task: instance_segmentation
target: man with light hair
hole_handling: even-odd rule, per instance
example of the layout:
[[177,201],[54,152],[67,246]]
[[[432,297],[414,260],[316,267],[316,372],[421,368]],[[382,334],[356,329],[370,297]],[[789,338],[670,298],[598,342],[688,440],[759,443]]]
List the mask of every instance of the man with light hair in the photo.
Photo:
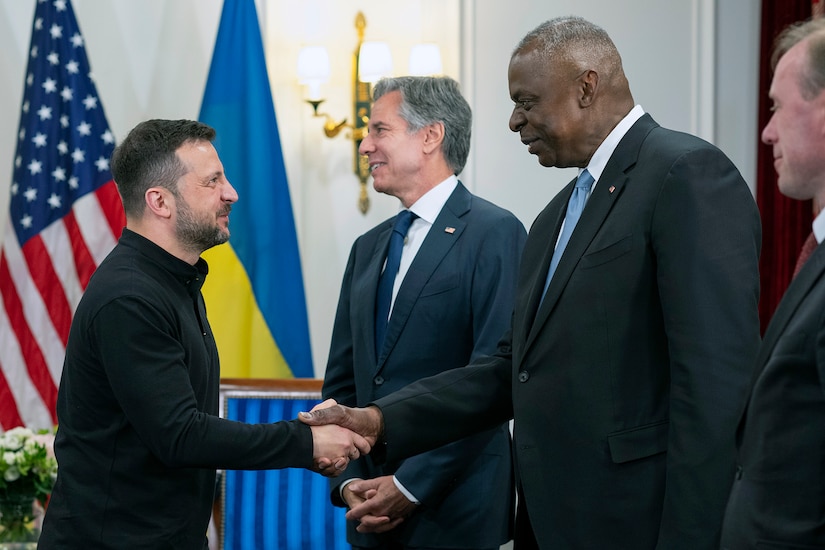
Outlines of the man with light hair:
[[[812,228],[816,247],[803,253],[809,256],[789,286],[766,330],[756,362],[756,369],[748,400],[737,430],[738,464],[724,523],[721,547],[726,550],[742,550],[756,548],[825,548],[825,372],[825,248],[820,244],[825,238],[825,215],[821,213],[814,219]],[[772,147],[780,193],[798,200],[814,200],[820,205],[825,204],[825,19],[819,18],[787,28],[777,39],[772,59],[774,74],[769,93],[773,113],[762,133],[762,141]]]

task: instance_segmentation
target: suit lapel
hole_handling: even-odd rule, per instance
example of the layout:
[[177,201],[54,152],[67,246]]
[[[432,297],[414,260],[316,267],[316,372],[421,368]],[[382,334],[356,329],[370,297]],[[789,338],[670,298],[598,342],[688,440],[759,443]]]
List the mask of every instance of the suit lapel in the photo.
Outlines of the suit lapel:
[[754,374],[754,381],[760,375],[773,351],[778,340],[784,332],[787,325],[813,287],[822,276],[825,269],[825,246],[819,245],[797,276],[793,279],[770,321],[757,357],[756,368]]
[[470,210],[471,195],[460,182],[448,199],[432,226],[408,270],[400,288],[393,307],[385,338],[384,346],[377,363],[377,370],[381,369],[399,337],[422,290],[436,269],[464,231],[466,224],[460,217]]
[[353,330],[354,336],[356,330],[362,331],[363,347],[367,350],[374,363],[377,359],[375,355],[375,322],[376,290],[378,286],[378,280],[386,258],[390,237],[394,222],[394,217],[388,221],[386,226],[377,236],[374,243],[372,253],[352,295],[352,302],[360,305],[352,310],[356,312],[357,321]]
[[[536,313],[540,303],[543,287],[555,247],[548,244],[542,257],[540,264],[538,273],[536,273],[534,282],[531,286],[531,290],[528,303],[526,310],[525,326],[530,327],[534,322],[536,318]],[[552,237],[547,241],[553,245],[557,242],[566,212],[566,207],[575,186],[576,179],[575,178],[557,195],[564,198],[564,202],[558,205],[555,212],[551,211],[549,213],[550,218],[548,227],[552,227]]]
[[766,367],[768,362],[779,339],[785,331],[788,324],[813,287],[821,278],[825,269],[825,246],[819,244],[798,275],[792,280],[771,319],[761,343],[752,376],[748,397],[742,407],[736,434],[737,444],[741,442],[744,427],[752,392],[756,382]]
[[[548,319],[584,253],[596,235],[629,181],[628,173],[636,163],[642,143],[650,130],[658,126],[649,115],[645,115],[632,126],[619,143],[609,160],[595,187],[575,228],[551,281],[544,299],[539,306],[526,343],[527,349],[535,341],[541,329]],[[531,300],[540,298],[555,243],[555,238],[548,247],[544,271],[537,275]],[[575,184],[575,180],[565,188],[568,198]],[[565,216],[566,200],[559,216]],[[554,234],[558,236],[558,225]]]

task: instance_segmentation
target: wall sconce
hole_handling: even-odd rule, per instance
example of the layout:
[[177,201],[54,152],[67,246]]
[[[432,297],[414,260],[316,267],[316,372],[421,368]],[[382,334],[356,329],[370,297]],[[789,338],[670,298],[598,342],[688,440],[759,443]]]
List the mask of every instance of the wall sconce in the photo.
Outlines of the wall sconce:
[[366,136],[371,107],[371,83],[392,71],[392,62],[388,44],[364,41],[364,33],[366,22],[363,12],[358,12],[355,21],[358,39],[353,57],[353,119],[351,123],[346,119],[337,121],[328,114],[319,112],[319,107],[324,100],[319,87],[330,78],[330,65],[326,48],[319,46],[310,46],[300,51],[298,61],[298,74],[300,82],[306,85],[308,90],[307,102],[312,106],[314,117],[325,117],[323,128],[325,135],[330,138],[337,136],[344,129],[349,130],[348,137],[353,140],[354,156],[354,171],[360,182],[359,210],[365,214],[369,207],[366,183],[369,176],[369,167],[367,158],[357,153],[361,140]]
[[[319,111],[319,107],[325,100],[321,92],[321,85],[330,79],[330,63],[326,48],[322,46],[311,46],[301,49],[298,58],[298,72],[299,82],[307,86],[307,96],[305,101],[313,107],[313,117],[321,117],[325,119],[323,127],[324,133],[329,138],[335,137],[343,130],[349,131],[345,135],[353,141],[354,155],[354,172],[359,180],[360,190],[358,206],[362,214],[366,214],[369,207],[369,198],[367,192],[367,181],[369,177],[369,166],[367,157],[359,154],[358,150],[362,139],[367,135],[372,99],[371,93],[372,83],[392,73],[392,60],[388,43],[364,41],[364,31],[366,27],[366,20],[362,12],[358,12],[355,21],[357,33],[357,43],[354,51],[352,76],[353,84],[353,118],[351,123],[346,118],[338,121],[326,113]],[[436,44],[421,44],[412,48],[410,59],[410,75],[442,74],[440,53]]]

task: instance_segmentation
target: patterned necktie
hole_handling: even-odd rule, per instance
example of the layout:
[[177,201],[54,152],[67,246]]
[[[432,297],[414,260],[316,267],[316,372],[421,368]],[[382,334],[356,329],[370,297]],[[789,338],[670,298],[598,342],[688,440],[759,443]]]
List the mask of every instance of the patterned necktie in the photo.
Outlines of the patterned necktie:
[[814,251],[818,245],[816,238],[813,232],[811,232],[804,242],[798,257],[793,274],[793,278],[795,278]]
[[553,275],[583,210],[591,189],[594,179],[590,174],[588,170],[584,170],[579,176],[572,194],[569,200],[563,228],[560,235],[551,260],[542,295],[543,300],[548,288]]
[[403,210],[397,215],[391,236],[385,268],[379,279],[376,301],[375,320],[375,336],[376,356],[380,356],[380,352],[382,348],[388,322],[394,282],[399,269],[404,240],[410,226],[417,215],[408,210]]

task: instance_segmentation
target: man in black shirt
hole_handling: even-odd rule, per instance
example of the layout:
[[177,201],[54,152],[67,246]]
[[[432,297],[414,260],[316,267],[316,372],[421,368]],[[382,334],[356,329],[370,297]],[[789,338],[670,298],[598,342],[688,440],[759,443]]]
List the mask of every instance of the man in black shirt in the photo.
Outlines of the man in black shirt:
[[112,171],[123,202],[127,223],[118,244],[92,277],[72,322],[57,403],[59,427],[54,446],[60,469],[44,522],[39,548],[206,549],[206,532],[214,496],[216,469],[256,469],[301,467],[336,476],[350,459],[370,450],[364,439],[345,430],[309,427],[294,421],[251,425],[218,418],[219,360],[200,290],[209,268],[200,253],[229,239],[229,212],[238,195],[227,179],[213,144],[215,130],[197,121],[150,120],[137,125],[112,155]]

